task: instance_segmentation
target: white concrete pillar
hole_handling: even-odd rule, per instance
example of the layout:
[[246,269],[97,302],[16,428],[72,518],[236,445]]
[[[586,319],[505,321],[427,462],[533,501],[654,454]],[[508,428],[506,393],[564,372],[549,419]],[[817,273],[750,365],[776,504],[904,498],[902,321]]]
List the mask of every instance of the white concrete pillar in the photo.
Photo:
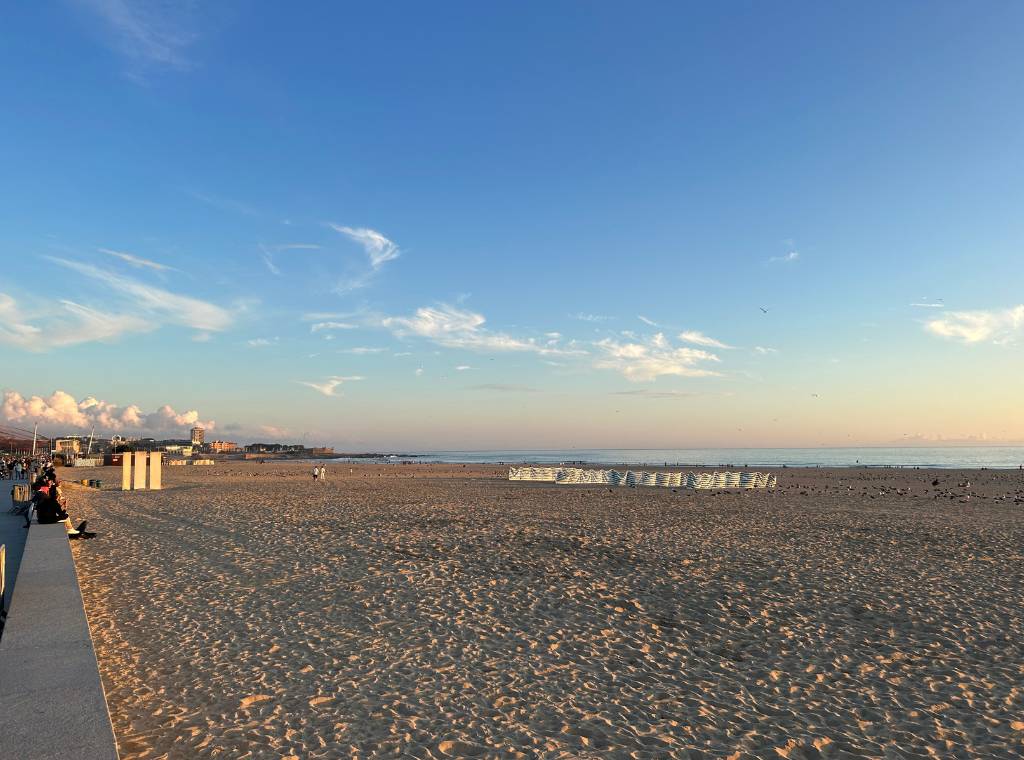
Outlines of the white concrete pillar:
[[150,463],[149,470],[149,486],[150,490],[160,490],[162,487],[162,452],[152,452],[149,456]]
[[134,471],[133,490],[146,490],[146,475],[147,453],[143,451],[136,451],[134,457]]
[[132,452],[124,452],[122,455],[122,490],[131,490],[132,482],[131,474],[132,468]]

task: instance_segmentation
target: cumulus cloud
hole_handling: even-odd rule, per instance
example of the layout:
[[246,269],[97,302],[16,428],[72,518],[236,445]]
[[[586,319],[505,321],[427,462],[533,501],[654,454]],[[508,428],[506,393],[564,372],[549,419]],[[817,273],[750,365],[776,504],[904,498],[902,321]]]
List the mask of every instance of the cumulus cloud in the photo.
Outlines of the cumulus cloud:
[[661,332],[643,341],[626,343],[607,338],[593,344],[603,353],[593,364],[598,368],[618,371],[627,379],[635,382],[652,381],[661,376],[675,376],[696,377],[713,376],[719,374],[700,365],[721,361],[717,356],[704,350],[687,347],[673,347]]
[[709,347],[724,349],[730,349],[734,347],[725,344],[698,331],[691,330],[682,332],[678,335],[678,339],[684,342]]
[[546,341],[542,343],[533,338],[522,338],[488,330],[484,326],[486,319],[480,314],[446,304],[430,307],[420,307],[411,317],[386,317],[381,320],[381,325],[400,337],[415,336],[425,338],[444,347],[497,352],[534,352],[540,354],[586,354],[584,350],[578,348],[571,342],[564,347],[557,345],[559,338],[552,338],[550,332]]
[[1000,344],[1012,342],[1024,326],[1024,303],[1011,308],[1000,310],[983,310],[951,312],[926,322],[925,327],[929,332],[941,337],[957,340],[968,344],[989,341]]
[[196,424],[208,429],[213,429],[216,423],[212,420],[201,421],[197,410],[178,412],[167,403],[150,413],[144,413],[136,403],[122,406],[89,396],[80,400],[65,391],[57,390],[47,397],[35,395],[26,397],[16,391],[6,390],[0,412],[6,420],[14,422],[39,422],[63,428],[84,429],[95,427],[104,432],[177,433]]
[[400,251],[398,246],[378,231],[368,228],[355,228],[332,223],[328,223],[329,227],[359,244],[363,247],[369,259],[371,267],[374,271],[378,270],[383,264],[399,257]]
[[300,384],[311,388],[325,396],[334,397],[342,395],[337,389],[345,383],[363,380],[362,376],[332,376],[321,382],[309,381],[295,381]]

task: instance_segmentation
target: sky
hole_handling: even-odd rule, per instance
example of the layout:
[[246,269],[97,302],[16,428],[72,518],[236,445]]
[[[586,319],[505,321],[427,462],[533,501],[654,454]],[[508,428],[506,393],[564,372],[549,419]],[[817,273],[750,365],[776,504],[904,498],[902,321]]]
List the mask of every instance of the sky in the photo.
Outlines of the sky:
[[916,2],[893,4],[574,2],[373,4],[47,0],[9,6],[0,35],[0,393],[0,423],[61,433],[181,436],[198,421],[210,439],[298,442],[349,451],[541,448],[638,448],[996,443],[1024,441],[1024,291],[1023,5]]

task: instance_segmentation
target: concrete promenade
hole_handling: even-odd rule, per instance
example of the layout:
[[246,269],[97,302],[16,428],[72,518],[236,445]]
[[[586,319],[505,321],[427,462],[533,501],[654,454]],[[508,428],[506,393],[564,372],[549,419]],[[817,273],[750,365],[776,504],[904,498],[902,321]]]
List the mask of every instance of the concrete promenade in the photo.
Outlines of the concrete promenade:
[[6,589],[4,595],[4,609],[9,609],[15,583],[22,555],[28,532],[24,527],[24,517],[9,514],[9,510],[13,505],[11,491],[15,483],[22,484],[28,481],[0,480],[0,545],[6,545]]
[[[79,760],[117,760],[118,754],[65,525],[33,525],[27,532],[17,524],[17,530],[27,535],[16,576],[6,628],[0,641],[0,757],[33,760],[72,758]],[[15,529],[6,525],[8,520],[21,521],[5,513],[10,504],[9,485],[0,499],[4,536],[12,535]]]

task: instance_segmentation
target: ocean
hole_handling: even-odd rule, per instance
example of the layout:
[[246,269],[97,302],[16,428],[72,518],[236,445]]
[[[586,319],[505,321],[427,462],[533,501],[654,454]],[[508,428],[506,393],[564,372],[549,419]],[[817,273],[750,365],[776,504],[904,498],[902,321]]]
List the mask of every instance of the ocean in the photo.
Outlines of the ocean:
[[[1024,464],[1024,446],[951,446],[947,447],[751,448],[669,449],[586,449],[540,450],[450,451],[415,452],[417,462],[469,463],[490,464],[528,463],[556,464],[566,462],[600,465],[655,465],[761,467],[852,467],[1017,468]],[[383,461],[404,461],[413,451],[387,458]]]

